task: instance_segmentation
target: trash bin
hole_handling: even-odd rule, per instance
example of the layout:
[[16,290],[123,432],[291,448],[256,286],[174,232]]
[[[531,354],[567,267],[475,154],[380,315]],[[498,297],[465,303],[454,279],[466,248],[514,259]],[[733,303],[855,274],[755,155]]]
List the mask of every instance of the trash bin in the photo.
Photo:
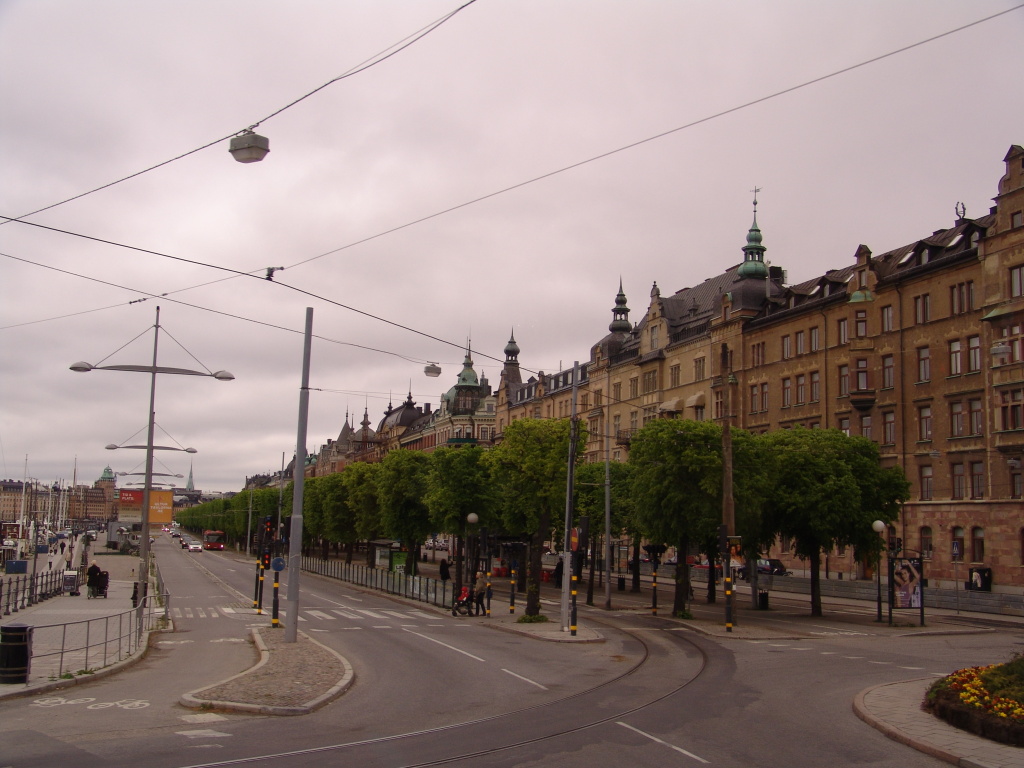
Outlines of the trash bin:
[[626,578],[620,576],[617,580],[617,585],[618,591],[625,591],[626,585]]
[[79,575],[78,571],[72,570],[65,570],[63,574],[62,585],[62,591],[73,596],[79,594],[78,588],[79,584]]
[[769,610],[769,594],[768,590],[758,590],[758,610]]
[[31,654],[32,626],[21,624],[11,624],[0,627],[0,684],[27,684],[29,672]]

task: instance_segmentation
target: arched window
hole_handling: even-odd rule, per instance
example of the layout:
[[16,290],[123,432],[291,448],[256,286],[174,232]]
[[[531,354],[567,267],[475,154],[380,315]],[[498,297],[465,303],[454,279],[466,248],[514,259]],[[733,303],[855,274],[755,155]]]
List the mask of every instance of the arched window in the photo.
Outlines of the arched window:
[[972,548],[971,553],[971,562],[983,562],[985,558],[984,537],[984,529],[981,527],[973,527],[971,541]]
[[964,528],[957,526],[952,529],[952,560],[956,562],[962,562],[964,558]]

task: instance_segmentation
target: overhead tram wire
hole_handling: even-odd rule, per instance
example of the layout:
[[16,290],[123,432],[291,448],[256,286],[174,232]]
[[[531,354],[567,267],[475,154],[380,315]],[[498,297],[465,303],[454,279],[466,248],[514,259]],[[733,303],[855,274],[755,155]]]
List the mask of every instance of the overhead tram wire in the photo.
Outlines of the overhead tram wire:
[[247,128],[214,140],[191,150],[116,180],[14,218],[0,222],[0,227],[13,221],[19,221],[138,177],[221,143],[241,134],[246,130],[251,130],[331,85],[360,73],[390,58],[414,44],[449,20],[477,0],[468,0],[464,4],[358,64],[347,72],[335,77],[311,91],[269,114]]
[[[871,64],[949,36],[1023,8],[1022,3],[1015,6],[914,43],[747,102],[589,158],[563,167],[453,206],[295,263],[286,268],[293,268],[393,233],[551,177],[702,124]],[[325,298],[284,283],[273,281],[279,285],[394,326],[461,349],[462,345],[442,339],[417,330]],[[200,262],[181,258],[97,238],[87,238],[110,244],[226,271],[233,273],[230,278],[244,276],[255,277],[256,275]],[[0,226],[14,221],[81,237],[89,237],[24,221],[24,217],[55,207],[64,203],[55,204],[18,218],[4,217],[5,221],[0,221]],[[426,31],[431,31],[456,13],[476,1],[471,0],[437,22]],[[307,95],[314,93],[329,84],[350,75],[342,75]],[[275,115],[302,100],[305,96],[271,115]],[[478,353],[483,357],[498,362],[502,360],[482,353]],[[91,193],[84,193],[66,202]],[[423,37],[421,35],[404,47]],[[368,67],[349,73],[354,74]],[[143,171],[127,178],[140,175]],[[112,182],[109,186],[120,182]]]
[[[697,120],[583,160],[433,213],[296,262],[286,268],[291,269],[405,229],[424,222],[585,165],[744,109],[885,59],[960,32],[1020,9],[1024,7],[1024,3],[974,21],[953,29],[821,76]],[[24,224],[27,217],[92,193],[87,192],[22,216],[0,221],[0,226],[16,221]],[[363,67],[334,79],[290,104],[291,106],[336,81],[367,68]],[[474,1],[470,1],[425,29],[429,32]],[[118,181],[100,187],[92,191],[97,191],[142,174],[144,170]],[[181,291],[212,284],[219,281],[210,281]],[[221,139],[198,149],[203,149],[226,139]],[[287,106],[264,119],[268,119],[284,110]],[[419,35],[414,42],[424,36],[418,32],[413,35]],[[240,275],[236,274],[221,280],[231,279]],[[160,167],[165,162],[150,169]]]

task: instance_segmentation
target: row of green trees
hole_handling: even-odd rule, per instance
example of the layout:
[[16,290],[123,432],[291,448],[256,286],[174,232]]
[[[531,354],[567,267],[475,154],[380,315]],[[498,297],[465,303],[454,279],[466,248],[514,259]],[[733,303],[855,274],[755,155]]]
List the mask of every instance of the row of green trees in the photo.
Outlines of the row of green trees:
[[[409,566],[415,570],[421,543],[436,533],[462,535],[470,512],[493,534],[523,538],[529,542],[526,614],[540,613],[539,591],[544,543],[562,539],[570,445],[576,446],[574,517],[590,516],[592,533],[602,533],[605,514],[605,464],[579,464],[584,435],[572,441],[570,420],[521,420],[509,424],[499,445],[486,451],[478,447],[440,448],[429,454],[405,450],[391,452],[379,463],[354,463],[337,473],[304,482],[303,525],[306,546],[346,545],[350,559],[354,544],[384,537],[402,541],[410,550]],[[746,556],[755,559],[780,535],[792,539],[795,553],[809,561],[811,576],[811,613],[820,616],[819,568],[821,553],[837,546],[853,546],[860,557],[876,557],[880,543],[870,524],[876,519],[893,521],[910,488],[900,468],[882,468],[876,444],[832,430],[792,429],[759,435],[732,430],[736,524]],[[675,546],[680,555],[675,574],[674,613],[685,612],[690,589],[684,554],[693,550],[715,554],[722,515],[723,467],[720,426],[710,422],[654,420],[633,435],[628,463],[611,463],[611,539],[626,535],[638,544],[642,540]],[[178,520],[190,529],[218,528],[238,542],[245,539],[251,502],[253,522],[278,513],[279,490],[243,492],[229,500],[210,502],[179,513]],[[283,518],[291,516],[292,489],[283,491]]]

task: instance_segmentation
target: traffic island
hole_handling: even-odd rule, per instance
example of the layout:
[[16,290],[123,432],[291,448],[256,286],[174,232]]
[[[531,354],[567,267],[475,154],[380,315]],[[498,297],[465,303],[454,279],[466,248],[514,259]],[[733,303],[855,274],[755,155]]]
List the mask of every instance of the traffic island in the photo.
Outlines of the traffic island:
[[287,716],[308,714],[341,695],[352,683],[354,674],[350,664],[340,655],[303,633],[299,633],[295,643],[285,643],[283,630],[253,628],[253,642],[260,658],[252,668],[221,682],[183,695],[179,701],[184,706],[205,711],[216,710]]

